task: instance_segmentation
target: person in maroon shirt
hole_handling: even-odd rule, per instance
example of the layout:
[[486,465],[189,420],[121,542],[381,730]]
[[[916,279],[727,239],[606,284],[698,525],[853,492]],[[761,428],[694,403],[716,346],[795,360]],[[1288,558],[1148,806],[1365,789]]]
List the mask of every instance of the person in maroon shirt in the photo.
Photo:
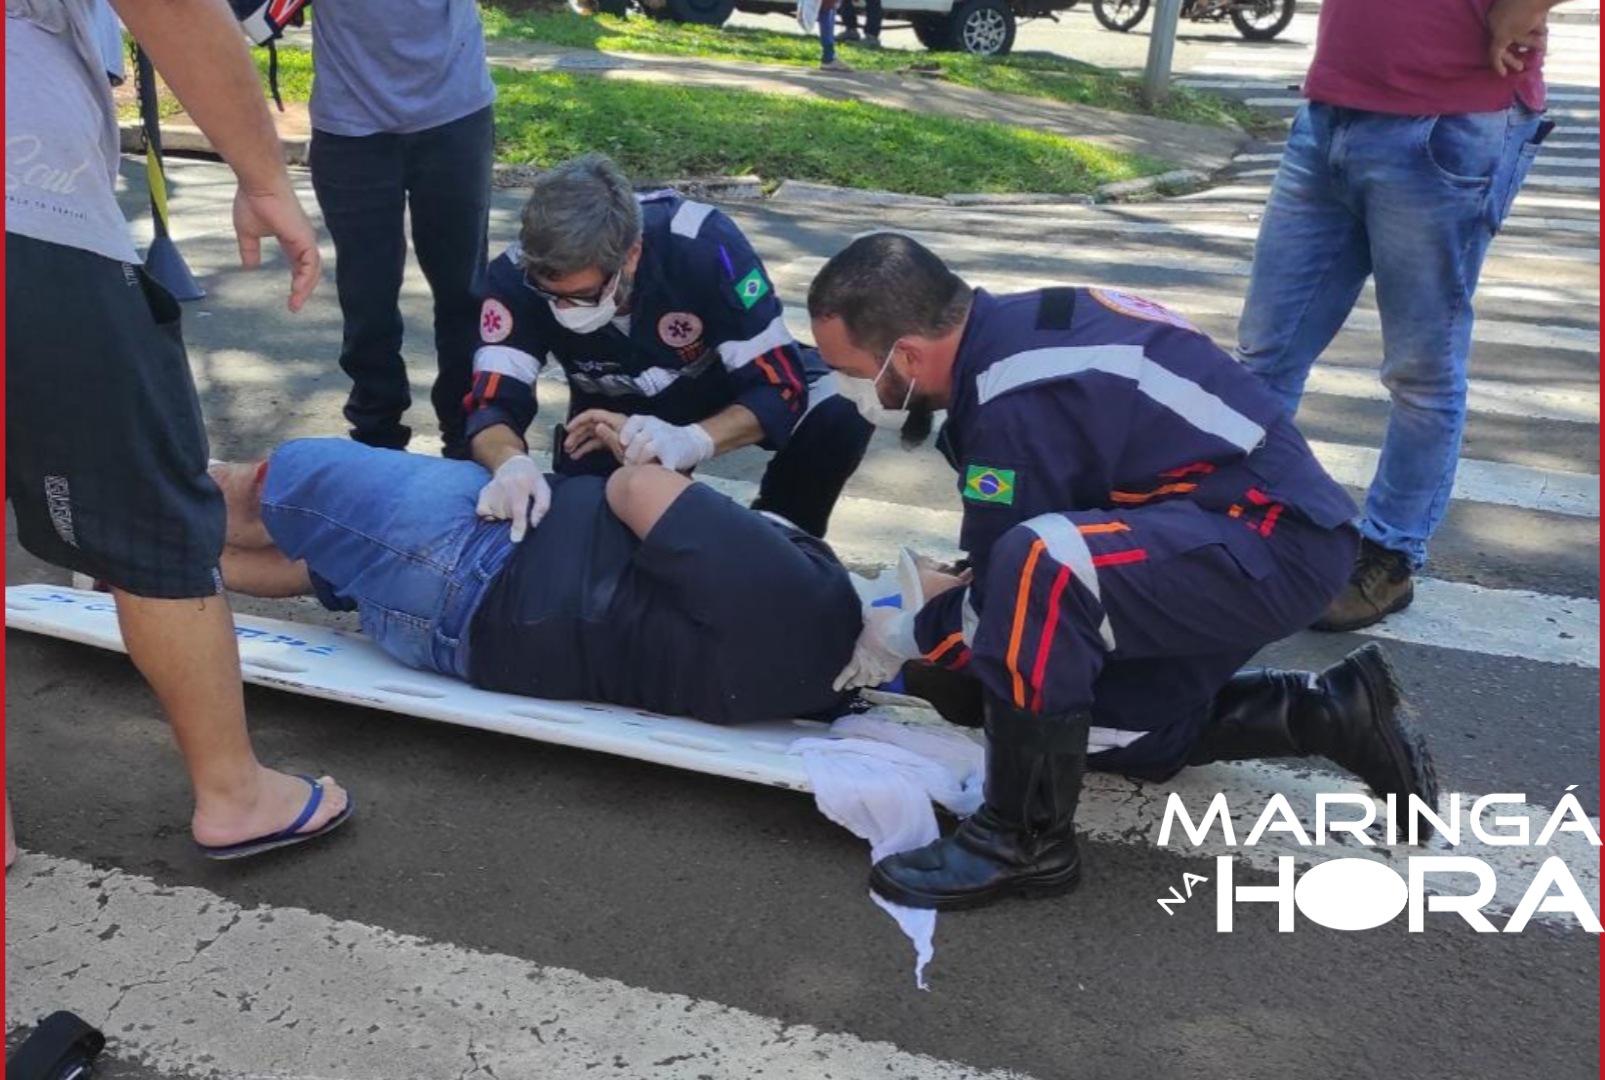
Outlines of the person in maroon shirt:
[[1466,372],[1473,322],[1472,299],[1487,246],[1505,219],[1551,123],[1541,118],[1546,98],[1542,70],[1548,11],[1558,0],[1327,0],[1321,7],[1315,56],[1302,88],[1307,101],[1294,120],[1262,223],[1239,333],[1239,356],[1295,411],[1311,367],[1346,321],[1368,276],[1373,278],[1382,327],[1381,379],[1391,394],[1392,407],[1378,467],[1358,523],[1363,539],[1351,580],[1315,626],[1324,630],[1357,630],[1409,605],[1413,597],[1411,575],[1425,563],[1428,541],[1444,515],[1453,485],[1465,419]]

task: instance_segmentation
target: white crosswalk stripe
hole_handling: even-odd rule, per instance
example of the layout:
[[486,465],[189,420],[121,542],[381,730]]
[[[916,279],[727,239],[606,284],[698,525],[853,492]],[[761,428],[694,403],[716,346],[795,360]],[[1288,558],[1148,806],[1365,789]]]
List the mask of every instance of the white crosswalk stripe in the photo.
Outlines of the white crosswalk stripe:
[[[188,1075],[200,1063],[224,1064],[230,1077],[284,1080],[436,1080],[446,1076],[577,1077],[596,1072],[658,1080],[820,1080],[1032,1080],[1019,1072],[982,1070],[901,1050],[893,1045],[781,1022],[722,1004],[392,931],[292,907],[244,907],[202,888],[163,886],[148,878],[49,855],[25,853],[6,880],[6,997],[10,1017],[43,1016],[67,1001],[89,1023],[115,1035],[117,1050],[159,1070]],[[1318,794],[1354,794],[1352,783],[1305,771],[1252,763],[1188,769],[1174,785],[1137,785],[1109,776],[1089,777],[1077,823],[1085,838],[1108,843],[1156,843],[1170,792],[1199,811],[1220,791],[1231,800],[1237,836],[1247,835],[1258,807],[1280,794],[1305,823],[1313,821]],[[1280,856],[1291,856],[1301,870],[1336,856],[1391,863],[1418,849],[1364,847],[1351,842],[1313,851],[1269,831],[1254,847],[1228,846],[1213,838],[1192,849],[1178,834],[1168,845],[1201,858],[1227,854],[1257,870],[1273,871]],[[1495,873],[1494,910],[1511,911],[1537,869],[1533,849],[1480,845],[1467,837],[1452,853],[1482,857]],[[1596,852],[1574,833],[1557,833],[1551,852],[1565,858],[1587,897],[1599,902]],[[1535,834],[1550,817],[1544,807],[1524,806],[1515,811]],[[1450,853],[1437,839],[1424,852]],[[1539,911],[1538,922],[1568,920]]]
[[458,1076],[575,1078],[594,1074],[667,1080],[746,1080],[759,1075],[777,1080],[885,1080],[1030,1080],[1016,1073],[985,1071],[902,1052],[893,1046],[786,1024],[714,1002],[639,988],[513,957],[443,944],[294,908],[243,908],[203,888],[163,888],[147,878],[28,853],[6,880],[6,1001],[10,1017],[44,1016],[67,1000],[85,1020],[117,1035],[118,1048],[158,1069],[188,1075],[203,1062],[224,1066],[228,1077],[285,1080],[435,1080]]

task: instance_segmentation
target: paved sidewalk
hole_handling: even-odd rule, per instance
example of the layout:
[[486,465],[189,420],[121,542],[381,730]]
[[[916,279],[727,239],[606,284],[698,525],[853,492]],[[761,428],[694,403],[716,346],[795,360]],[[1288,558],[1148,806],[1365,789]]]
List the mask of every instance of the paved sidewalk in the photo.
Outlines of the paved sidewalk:
[[1242,132],[1042,99],[994,93],[912,75],[865,71],[834,73],[813,68],[684,57],[601,52],[506,39],[490,39],[486,45],[493,64],[527,71],[559,71],[617,78],[818,97],[830,100],[856,100],[918,112],[1026,126],[1210,174],[1223,167],[1249,138]]

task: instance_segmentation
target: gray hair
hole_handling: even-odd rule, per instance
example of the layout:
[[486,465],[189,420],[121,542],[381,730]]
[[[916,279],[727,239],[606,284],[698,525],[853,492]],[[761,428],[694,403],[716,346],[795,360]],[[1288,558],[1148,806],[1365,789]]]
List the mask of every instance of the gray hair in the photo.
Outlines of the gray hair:
[[535,180],[521,216],[520,246],[522,268],[541,279],[561,278],[594,267],[610,275],[619,269],[642,234],[641,211],[630,183],[615,163],[602,154],[591,153],[556,165]]

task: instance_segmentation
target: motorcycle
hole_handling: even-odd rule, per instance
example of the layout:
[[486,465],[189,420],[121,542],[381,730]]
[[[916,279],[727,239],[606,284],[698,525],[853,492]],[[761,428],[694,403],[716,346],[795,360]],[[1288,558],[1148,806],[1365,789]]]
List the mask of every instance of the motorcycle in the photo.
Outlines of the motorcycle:
[[[1287,27],[1293,18],[1296,0],[1183,0],[1180,17],[1195,22],[1217,22],[1229,19],[1244,38],[1253,41],[1271,41]],[[1150,8],[1151,0],[1093,0],[1094,15],[1104,27],[1121,32],[1128,32],[1142,20]]]

